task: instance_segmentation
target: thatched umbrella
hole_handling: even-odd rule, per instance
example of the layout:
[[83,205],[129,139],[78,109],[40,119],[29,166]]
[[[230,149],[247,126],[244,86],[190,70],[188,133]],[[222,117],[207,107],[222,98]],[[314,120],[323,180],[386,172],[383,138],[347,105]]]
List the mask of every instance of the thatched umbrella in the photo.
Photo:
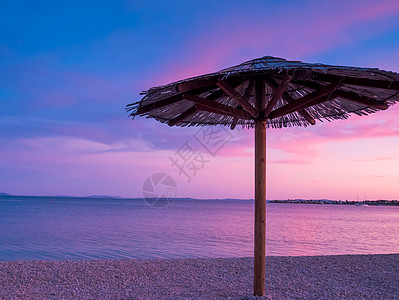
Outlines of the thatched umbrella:
[[254,295],[263,295],[265,291],[265,229],[266,207],[266,140],[266,127],[278,128],[290,126],[303,126],[314,125],[316,121],[346,119],[350,114],[365,115],[386,109],[399,100],[399,74],[376,69],[303,63],[299,61],[289,61],[279,58],[265,56],[216,72],[175,82],[170,84],[149,89],[141,101],[127,105],[127,109],[133,117],[137,115],[153,118],[171,126],[177,125],[182,126],[227,125],[234,129],[237,124],[247,127],[255,127],[255,227],[254,256]]

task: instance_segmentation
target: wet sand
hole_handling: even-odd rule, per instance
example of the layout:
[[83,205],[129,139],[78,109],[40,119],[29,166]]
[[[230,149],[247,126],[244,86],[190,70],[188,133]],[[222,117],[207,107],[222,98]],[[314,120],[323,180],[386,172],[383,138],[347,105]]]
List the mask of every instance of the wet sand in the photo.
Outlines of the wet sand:
[[386,255],[360,255],[293,257],[267,257],[266,278],[266,296],[260,298],[252,297],[252,258],[181,259],[118,260],[68,261],[22,261],[0,262],[0,299],[207,299],[399,299],[399,254],[390,254]]

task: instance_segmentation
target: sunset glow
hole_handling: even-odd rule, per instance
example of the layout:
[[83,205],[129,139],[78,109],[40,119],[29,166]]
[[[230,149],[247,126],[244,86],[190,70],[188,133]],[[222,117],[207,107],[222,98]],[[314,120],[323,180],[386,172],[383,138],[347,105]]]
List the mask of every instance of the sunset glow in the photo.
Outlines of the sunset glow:
[[[41,6],[27,0],[22,7],[10,0],[0,4],[0,12],[2,25],[0,51],[0,191],[17,195],[110,195],[128,197],[142,197],[142,184],[153,172],[166,172],[177,181],[177,197],[208,198],[253,198],[254,169],[253,130],[237,128],[223,147],[212,155],[194,138],[201,128],[170,127],[153,120],[139,118],[129,120],[124,105],[141,99],[140,92],[149,88],[185,78],[212,72],[258,57],[268,55],[307,62],[379,68],[399,73],[399,2],[391,0],[373,1],[246,1],[176,1],[169,5],[164,1],[97,1],[95,8],[88,1],[75,6],[66,1],[49,1]],[[352,116],[347,120],[321,123],[305,128],[268,129],[267,134],[267,199],[304,198],[310,199],[321,198],[349,200],[364,199],[399,199],[399,105],[385,111],[362,117]],[[170,161],[186,142],[203,154],[206,162],[188,181]]]

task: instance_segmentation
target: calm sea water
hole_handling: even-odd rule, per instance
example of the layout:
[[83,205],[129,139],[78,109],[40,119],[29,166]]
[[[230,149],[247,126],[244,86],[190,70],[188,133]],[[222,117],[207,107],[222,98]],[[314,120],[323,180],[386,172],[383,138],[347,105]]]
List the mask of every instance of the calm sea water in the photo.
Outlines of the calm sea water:
[[[0,202],[0,260],[38,260],[148,258],[209,257],[228,257],[253,256],[253,216],[254,207],[252,201],[228,200],[219,201],[209,200],[176,200],[166,207],[158,208],[151,207],[142,200],[129,200],[78,198],[51,198],[1,197]],[[371,206],[367,207],[324,205],[288,204],[269,204],[267,206],[267,255],[311,255],[399,253],[399,207]]]

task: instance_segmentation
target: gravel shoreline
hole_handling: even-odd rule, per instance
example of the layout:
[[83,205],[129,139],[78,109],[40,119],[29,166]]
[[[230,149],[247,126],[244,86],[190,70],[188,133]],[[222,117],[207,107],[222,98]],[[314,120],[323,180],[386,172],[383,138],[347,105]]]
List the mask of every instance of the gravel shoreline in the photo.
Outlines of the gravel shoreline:
[[349,255],[327,256],[279,257],[266,257],[266,297],[252,297],[252,258],[159,259],[137,260],[52,261],[0,261],[0,299],[399,299],[399,254],[384,254],[382,255]]

